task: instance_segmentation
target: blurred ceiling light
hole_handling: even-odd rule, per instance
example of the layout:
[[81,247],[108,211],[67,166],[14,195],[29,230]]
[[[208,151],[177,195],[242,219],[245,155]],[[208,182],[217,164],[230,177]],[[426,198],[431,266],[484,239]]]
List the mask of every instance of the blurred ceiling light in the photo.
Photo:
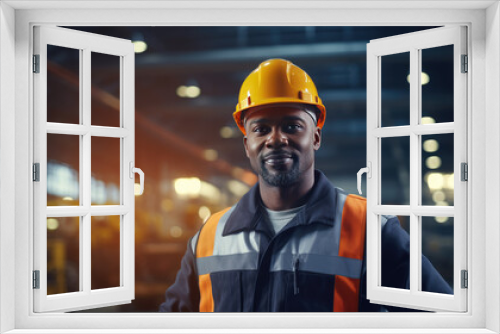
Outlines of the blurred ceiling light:
[[[421,85],[425,85],[429,83],[430,81],[430,77],[427,73],[423,72],[421,72]],[[410,75],[408,74],[407,78],[407,82],[410,83]]]
[[443,174],[439,173],[428,173],[425,178],[428,185],[429,189],[434,190],[442,189],[444,185],[444,179]]
[[446,199],[446,196],[444,192],[439,190],[437,191],[436,191],[432,194],[432,198],[434,202],[438,202],[443,201]]
[[228,188],[235,196],[240,197],[241,197],[247,193],[249,189],[249,187],[245,184],[238,181],[232,180],[231,180],[227,182],[227,186]]
[[436,204],[436,206],[449,206],[449,203],[446,201],[437,201]]
[[72,168],[64,164],[59,163],[55,162],[47,162],[47,193],[61,197],[69,196],[73,198],[79,198],[79,179],[78,172]]
[[48,218],[47,221],[47,229],[50,230],[54,230],[58,229],[59,225],[59,223],[57,219],[53,218]]
[[183,98],[186,97],[186,91],[187,87],[183,85],[182,85],[177,88],[176,92],[178,96]]
[[424,151],[431,153],[435,152],[439,149],[439,145],[438,141],[433,139],[428,139],[430,140],[425,140],[423,143],[423,147]]
[[194,85],[184,86],[186,85],[182,85],[177,88],[176,92],[179,97],[184,98],[196,98],[201,94],[201,90],[198,86]]
[[137,31],[132,34],[131,39],[134,46],[134,52],[137,53],[141,53],[147,50],[148,46],[146,42],[142,33]]
[[73,201],[74,199],[73,198],[69,196],[67,196],[63,197],[63,200],[66,201]]
[[429,83],[430,81],[430,77],[426,72],[422,72],[421,75],[421,85],[425,85]]
[[421,124],[433,124],[435,123],[435,119],[433,117],[425,116],[427,117],[422,117],[421,122]]
[[182,228],[178,226],[172,226],[170,229],[170,235],[174,238],[178,238],[182,236],[183,232]]
[[186,97],[191,98],[195,98],[199,96],[201,92],[201,90],[199,87],[195,86],[188,86],[186,89]]
[[449,217],[435,217],[435,221],[438,223],[444,223],[448,221]]
[[105,204],[107,200],[107,195],[106,186],[105,182],[104,182],[93,177],[91,177],[91,202],[95,204]]
[[220,135],[221,137],[226,139],[234,137],[236,132],[235,129],[229,126],[225,126],[220,129]]
[[426,167],[430,169],[438,169],[440,166],[441,168],[441,158],[438,156],[431,156],[426,159]]
[[212,149],[206,149],[203,154],[205,159],[208,161],[213,161],[217,160],[218,156],[218,152],[216,150]]
[[137,196],[141,196],[141,187],[139,183],[135,183],[134,186],[134,195]]
[[199,216],[204,222],[210,217],[211,213],[210,209],[209,208],[205,206],[201,206],[199,209]]
[[145,42],[141,40],[131,42],[134,44],[134,52],[137,53],[142,53],[147,50],[148,46]]
[[181,196],[196,197],[198,197],[200,193],[201,187],[201,183],[200,179],[196,177],[191,177],[193,178],[179,178],[174,180],[174,188],[177,194]]
[[203,181],[201,181],[200,191],[200,195],[214,202],[218,202],[220,199],[221,194],[219,189],[211,184],[207,182]]
[[452,190],[454,189],[454,174],[453,173],[445,175],[445,187]]

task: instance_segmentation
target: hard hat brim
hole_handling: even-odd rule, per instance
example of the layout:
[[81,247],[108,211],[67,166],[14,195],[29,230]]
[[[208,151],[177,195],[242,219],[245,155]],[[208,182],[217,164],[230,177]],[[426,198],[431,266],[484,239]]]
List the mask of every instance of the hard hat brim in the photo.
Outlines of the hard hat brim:
[[297,99],[297,101],[292,101],[288,98],[276,98],[262,103],[248,106],[247,108],[237,109],[233,114],[233,118],[241,132],[246,136],[246,131],[244,125],[244,114],[250,110],[258,107],[280,105],[288,105],[292,104],[303,105],[309,105],[317,107],[320,113],[317,116],[317,125],[320,129],[324,126],[326,115],[326,109],[320,100],[320,104],[312,103],[308,103],[301,100]]

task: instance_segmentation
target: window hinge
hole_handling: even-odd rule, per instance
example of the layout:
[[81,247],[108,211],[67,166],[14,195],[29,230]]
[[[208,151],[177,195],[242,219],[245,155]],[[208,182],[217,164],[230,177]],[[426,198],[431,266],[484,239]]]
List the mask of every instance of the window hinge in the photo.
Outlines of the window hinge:
[[40,271],[38,270],[34,270],[33,273],[33,289],[40,289]]
[[466,270],[461,270],[461,288],[464,289],[468,288],[468,271]]
[[33,56],[33,73],[40,73],[40,55],[36,54],[34,55]]
[[38,182],[40,181],[40,164],[38,163],[34,163],[33,166],[33,181]]
[[468,164],[466,163],[461,163],[461,181],[468,181]]
[[468,73],[468,56],[466,55],[461,55],[461,73]]

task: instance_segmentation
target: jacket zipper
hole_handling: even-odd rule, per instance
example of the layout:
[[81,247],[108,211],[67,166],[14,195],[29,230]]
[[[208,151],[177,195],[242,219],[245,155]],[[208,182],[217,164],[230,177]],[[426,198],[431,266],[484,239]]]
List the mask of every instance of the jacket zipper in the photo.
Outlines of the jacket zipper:
[[298,295],[299,294],[298,279],[298,273],[299,261],[300,263],[299,257],[298,257],[294,259],[293,266],[293,271],[294,289],[294,295]]

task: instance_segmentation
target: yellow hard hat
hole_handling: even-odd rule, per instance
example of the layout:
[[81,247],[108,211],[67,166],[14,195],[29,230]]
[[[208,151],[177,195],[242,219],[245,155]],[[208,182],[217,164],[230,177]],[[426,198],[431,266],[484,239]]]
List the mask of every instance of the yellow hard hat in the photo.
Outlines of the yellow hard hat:
[[238,102],[233,117],[241,131],[246,135],[243,121],[242,112],[254,107],[272,104],[287,103],[295,103],[313,105],[317,107],[320,112],[317,116],[317,126],[322,128],[325,121],[326,109],[318,95],[315,84],[306,72],[288,60],[280,59],[270,59],[263,62],[252,72],[247,76],[240,89]]

